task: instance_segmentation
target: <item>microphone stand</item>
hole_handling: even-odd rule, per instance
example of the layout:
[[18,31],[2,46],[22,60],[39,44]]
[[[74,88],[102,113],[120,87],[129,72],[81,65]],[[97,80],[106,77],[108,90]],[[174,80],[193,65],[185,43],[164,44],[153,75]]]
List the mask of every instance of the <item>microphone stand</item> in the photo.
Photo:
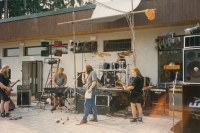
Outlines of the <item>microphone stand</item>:
[[175,88],[177,77],[178,71],[176,72],[175,81],[173,81],[173,86],[172,99],[173,113],[173,132],[171,133],[174,133],[174,94]]

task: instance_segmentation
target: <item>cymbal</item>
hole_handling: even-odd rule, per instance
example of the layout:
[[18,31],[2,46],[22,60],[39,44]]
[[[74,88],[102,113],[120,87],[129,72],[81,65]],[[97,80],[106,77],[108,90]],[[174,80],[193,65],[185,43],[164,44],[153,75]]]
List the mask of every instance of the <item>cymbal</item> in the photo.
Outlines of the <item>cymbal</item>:
[[129,50],[128,51],[119,53],[118,54],[126,56],[129,56],[133,54],[133,51]]
[[100,51],[98,51],[95,53],[101,57],[103,57],[103,56]]
[[106,56],[111,56],[111,54],[103,52],[97,51],[96,54],[97,54],[101,57]]

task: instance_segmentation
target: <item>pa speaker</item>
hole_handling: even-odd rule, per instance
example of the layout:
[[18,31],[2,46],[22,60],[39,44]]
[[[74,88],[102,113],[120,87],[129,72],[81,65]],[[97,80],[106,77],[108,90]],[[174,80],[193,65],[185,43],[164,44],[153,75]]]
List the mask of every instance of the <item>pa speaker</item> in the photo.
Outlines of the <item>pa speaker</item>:
[[183,85],[182,95],[183,105],[182,119],[183,125],[183,133],[200,133],[200,125],[199,127],[200,119],[200,101],[199,103],[200,95],[200,85]]
[[78,81],[77,84],[78,87],[83,87],[82,78],[82,73],[77,73],[78,75],[76,76],[79,76],[77,80]]
[[26,89],[26,91],[22,90],[18,90],[17,93],[17,105],[20,106],[25,106],[23,105],[27,106],[31,105],[31,90],[27,91]]
[[200,84],[200,48],[198,49],[183,49],[183,55],[184,59],[182,60],[184,61],[183,66],[184,73],[183,74],[183,81],[184,83],[195,84]]

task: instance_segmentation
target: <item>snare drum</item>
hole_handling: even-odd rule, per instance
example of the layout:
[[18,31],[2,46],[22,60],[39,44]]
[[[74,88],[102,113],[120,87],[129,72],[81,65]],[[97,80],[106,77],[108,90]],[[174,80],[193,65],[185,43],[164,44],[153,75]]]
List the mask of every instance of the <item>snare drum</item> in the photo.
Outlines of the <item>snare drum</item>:
[[119,69],[126,69],[126,65],[125,61],[119,61]]
[[103,62],[102,70],[103,68],[103,70],[110,69],[110,63],[106,62]]

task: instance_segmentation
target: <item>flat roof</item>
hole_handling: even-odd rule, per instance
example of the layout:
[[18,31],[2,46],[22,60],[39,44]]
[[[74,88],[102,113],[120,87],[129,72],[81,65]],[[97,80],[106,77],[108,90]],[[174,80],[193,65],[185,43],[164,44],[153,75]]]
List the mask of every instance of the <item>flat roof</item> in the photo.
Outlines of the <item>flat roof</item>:
[[93,9],[97,6],[93,4],[88,4],[90,5],[85,5],[80,7],[68,8],[61,9],[54,11],[50,11],[44,12],[33,14],[28,15],[20,16],[9,18],[4,19],[0,20],[0,23],[10,22],[12,21],[16,21],[35,18],[41,17],[54,15],[67,13],[80,11],[85,10]]

